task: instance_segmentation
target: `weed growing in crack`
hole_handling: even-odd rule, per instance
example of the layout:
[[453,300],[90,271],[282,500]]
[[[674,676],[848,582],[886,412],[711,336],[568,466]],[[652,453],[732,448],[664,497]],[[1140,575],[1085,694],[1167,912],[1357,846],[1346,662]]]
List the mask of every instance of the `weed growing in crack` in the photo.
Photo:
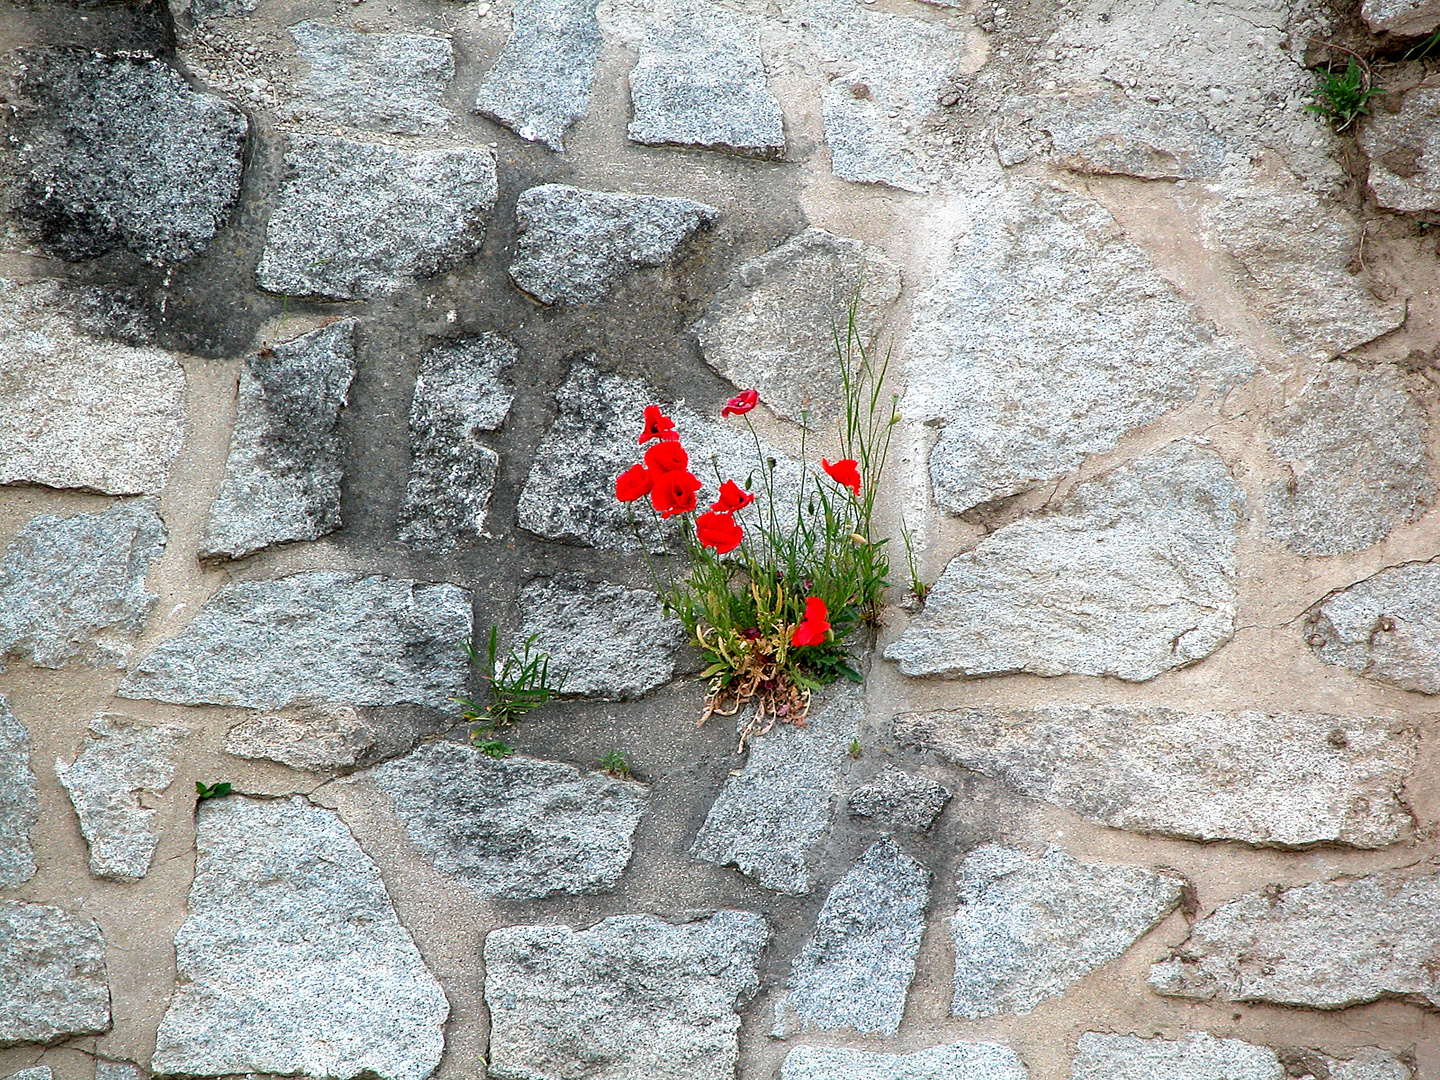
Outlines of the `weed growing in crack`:
[[1336,132],[1343,132],[1369,111],[1367,103],[1380,89],[1372,85],[1368,70],[1352,56],[1343,72],[1324,71],[1319,73],[1319,85],[1316,102],[1305,107],[1309,111],[1321,115],[1335,124]]
[[536,634],[527,638],[519,651],[512,649],[502,660],[499,655],[498,628],[491,626],[483,653],[475,648],[473,639],[461,644],[471,662],[480,668],[480,673],[490,692],[490,704],[483,706],[465,697],[454,699],[465,708],[463,715],[465,722],[476,724],[471,740],[481,752],[498,759],[510,756],[514,750],[494,736],[497,730],[516,724],[528,713],[546,704],[558,695],[563,675],[552,677],[549,654],[535,647]]
[[598,765],[606,774],[617,779],[630,779],[632,771],[622,753],[617,750],[613,750],[599,759]]

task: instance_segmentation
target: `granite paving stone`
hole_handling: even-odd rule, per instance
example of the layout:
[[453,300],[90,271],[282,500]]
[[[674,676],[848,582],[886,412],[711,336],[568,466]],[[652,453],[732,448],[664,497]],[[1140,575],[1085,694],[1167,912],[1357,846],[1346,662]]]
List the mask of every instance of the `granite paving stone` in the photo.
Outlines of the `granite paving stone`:
[[103,1035],[111,1029],[111,995],[106,973],[104,940],[95,921],[49,905],[0,899],[0,1048],[25,1043],[55,1044],[76,1036]]
[[928,1047],[908,1054],[891,1054],[835,1047],[797,1046],[788,1053],[781,1067],[780,1080],[1027,1080],[1029,1073],[1019,1056],[1011,1049],[998,1043],[968,1042]]
[[1359,12],[1372,31],[1379,33],[1385,32],[1398,36],[1418,36],[1428,34],[1440,26],[1440,4],[1435,0],[1364,0]]
[[[1430,170],[1440,149],[1440,80],[1431,77],[1402,92],[1393,91],[1381,98],[1382,107],[1374,107],[1358,128],[1357,139],[1368,160],[1367,184],[1380,206],[1408,213],[1440,210],[1440,170]],[[1431,4],[1435,24],[1440,26],[1440,3]]]
[[1347,669],[1364,678],[1386,685],[1426,694],[1440,693],[1440,562],[1415,562],[1387,568],[1331,595],[1312,607],[1305,620],[1306,640],[1320,661]]
[[1235,1039],[1217,1038],[1205,1032],[1189,1032],[1179,1041],[1088,1031],[1080,1036],[1070,1074],[1071,1080],[1131,1080],[1138,1076],[1162,1076],[1176,1080],[1208,1080],[1219,1075],[1231,1080],[1283,1080],[1287,1077],[1326,1077],[1330,1080],[1410,1080],[1413,1071],[1396,1055],[1376,1048],[1360,1048],[1349,1059],[1336,1059],[1317,1052],[1288,1047],[1280,1050]]
[[303,119],[358,128],[405,134],[423,133],[448,124],[455,115],[441,103],[455,72],[453,48],[448,38],[412,33],[365,32],[306,20],[288,28],[300,60],[309,69],[296,86],[297,99],[289,106]]
[[849,795],[847,805],[849,815],[853,818],[869,819],[881,827],[904,829],[917,832],[927,832],[952,796],[952,792],[942,784],[888,764],[874,782],[855,788]]
[[272,760],[296,769],[316,772],[353,767],[360,763],[376,744],[375,730],[350,706],[300,709],[291,714],[265,714],[244,720],[227,730],[224,752],[241,758]]
[[31,740],[28,731],[15,717],[6,698],[0,694],[0,889],[18,888],[33,877],[37,869],[30,837],[31,831],[39,819],[36,779],[30,763]]

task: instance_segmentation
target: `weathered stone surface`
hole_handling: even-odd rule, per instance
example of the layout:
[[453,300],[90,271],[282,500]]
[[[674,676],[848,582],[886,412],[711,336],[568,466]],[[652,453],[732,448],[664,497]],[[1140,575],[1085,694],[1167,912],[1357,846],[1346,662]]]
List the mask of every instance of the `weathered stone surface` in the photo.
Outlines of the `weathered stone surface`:
[[634,115],[627,132],[630,139],[641,144],[696,147],[760,158],[780,158],[786,152],[780,105],[767,86],[760,47],[759,19],[734,13],[708,0],[677,0],[667,19],[651,21],[639,45],[639,59],[629,78]]
[[780,415],[798,421],[807,410],[811,420],[827,422],[844,410],[844,391],[835,334],[845,335],[850,303],[858,298],[856,322],[864,347],[872,347],[888,306],[900,296],[901,272],[878,248],[812,227],[770,251],[744,264],[715,298],[705,316],[692,327],[708,364],[739,388],[757,388],[764,403]]
[[1079,1037],[1070,1080],[1132,1080],[1139,1076],[1163,1076],[1170,1080],[1213,1080],[1216,1076],[1234,1080],[1281,1080],[1293,1076],[1329,1077],[1333,1080],[1410,1080],[1412,1071],[1392,1053],[1374,1048],[1360,1048],[1351,1059],[1338,1060],[1316,1052],[1289,1048],[1282,1051],[1233,1039],[1220,1039],[1203,1032],[1188,1032],[1182,1040],[1148,1039],[1127,1035],[1087,1032]]
[[781,1080],[1028,1080],[1028,1071],[1015,1051],[1000,1044],[977,1042],[933,1046],[908,1054],[896,1055],[841,1048],[798,1046],[788,1053],[781,1068]]
[[130,1062],[118,1061],[112,1061],[97,1057],[95,1061],[95,1080],[145,1080],[138,1066]]
[[1342,666],[1367,679],[1403,689],[1428,694],[1440,694],[1440,562],[1402,564],[1384,570],[1334,594],[1311,609],[1306,622],[1307,640],[1321,661]]
[[1255,1001],[1325,1009],[1337,1009],[1393,997],[1440,1009],[1440,987],[1434,974],[1435,942],[1440,939],[1440,875],[1381,874],[1288,888],[1274,886],[1224,904],[1197,924],[1171,958],[1151,968],[1150,986],[1159,994],[1203,1000]]
[[417,134],[446,124],[455,117],[440,101],[454,75],[454,59],[450,39],[416,34],[361,32],[349,28],[306,21],[289,27],[300,60],[310,69],[297,85],[298,99],[291,107],[299,117],[335,124],[396,133]]
[[110,996],[104,961],[104,944],[98,927],[92,919],[75,917],[58,907],[0,899],[0,1047],[26,1043],[55,1044],[73,1036],[105,1034],[111,1027]]
[[39,819],[36,779],[30,764],[30,739],[28,731],[14,716],[5,697],[0,696],[0,888],[17,888],[33,877],[37,869],[29,833]]
[[595,12],[598,0],[516,0],[512,13],[512,32],[501,54],[482,81],[476,101],[475,111],[508,127],[524,139],[541,142],[555,152],[563,151],[563,136],[571,124],[585,115],[603,40]]
[[1234,278],[1254,309],[1276,329],[1284,346],[1316,359],[1328,359],[1388,333],[1403,324],[1405,311],[1403,300],[1378,301],[1362,277],[1349,271],[1360,248],[1361,223],[1347,210],[1296,187],[1265,187],[1257,184],[1241,183],[1222,188],[1223,198],[1203,212],[1202,218],[1213,239],[1236,263]]
[[379,873],[336,813],[313,805],[300,796],[273,800],[233,796],[203,801],[197,809],[197,861],[187,917],[175,938],[179,984],[158,1029],[152,1070],[200,1077],[262,1072],[349,1080],[363,1074],[390,1080],[425,1080],[439,1063],[449,1006],[441,987],[426,968],[409,932],[400,924]]
[[934,498],[942,508],[956,514],[984,502],[1021,492],[1074,471],[1088,455],[1112,450],[1122,436],[1203,395],[1220,393],[1251,378],[1255,366],[1243,346],[1196,317],[1190,304],[1158,272],[1148,255],[1128,240],[1110,214],[1093,201],[1034,181],[1018,181],[976,199],[939,282],[918,299],[910,336],[908,412],[943,429],[929,459]]
[[604,892],[617,884],[631,857],[633,835],[646,806],[649,790],[638,783],[614,780],[600,773],[583,773],[563,763],[519,757],[497,760],[470,746],[442,740],[424,742],[410,754],[375,767],[371,775],[393,804],[412,840],[441,872],[453,875],[485,899],[534,899],[559,893],[584,894]]
[[[540,444],[518,502],[518,525],[548,540],[635,552],[640,546],[625,506],[615,501],[614,479],[641,459],[636,442],[645,406],[658,403],[675,420],[692,463],[704,466],[695,471],[704,484],[697,498],[704,505],[718,498],[715,470],[745,487],[751,479],[757,493],[763,485],[754,442],[745,429],[702,416],[686,406],[665,404],[654,389],[643,381],[602,373],[588,359],[577,361],[556,395],[558,415]],[[761,452],[778,463],[773,473],[778,515],[785,506],[794,506],[800,480],[799,464],[763,442]],[[653,551],[663,551],[675,541],[676,531],[655,521],[647,504],[636,504],[635,518],[644,542]],[[737,520],[748,524],[764,501],[763,493]]]
[[499,454],[478,440],[478,433],[497,430],[505,420],[515,395],[503,378],[519,357],[517,346],[495,333],[444,341],[422,358],[414,389],[409,424],[411,453],[410,474],[400,516],[400,539],[421,549],[451,551],[461,538],[482,537],[499,464]]
[[272,760],[296,769],[315,771],[354,767],[376,743],[374,731],[360,717],[354,708],[347,706],[332,706],[328,708],[299,710],[297,715],[265,715],[245,720],[228,730],[225,745],[225,752],[241,758]]
[[1191,110],[1163,110],[1114,91],[1110,92],[1025,96],[1007,102],[993,138],[1002,165],[1011,166],[1040,155],[1053,157],[1060,165],[1082,174],[1119,174],[1151,179],[1201,178],[1216,175],[1225,162],[1227,144],[1213,133],[1202,116]]
[[285,160],[287,170],[270,217],[258,271],[259,287],[274,293],[342,299],[363,299],[389,294],[453,266],[480,249],[497,193],[494,153],[480,148],[428,150],[359,143],[339,137],[291,134]]
[[10,138],[16,153],[19,213],[46,248],[72,262],[96,257],[120,247],[153,262],[181,261],[202,252],[229,218],[238,196],[248,123],[243,113],[224,99],[192,90],[180,73],[156,57],[130,53],[106,55],[79,50],[49,49],[29,53],[20,82],[21,110]]
[[28,520],[0,556],[0,661],[19,657],[38,667],[125,666],[133,640],[139,636],[159,597],[145,590],[145,575],[164,550],[166,531],[150,499],[120,502],[99,514],[83,513],[66,518],[45,514]]
[[[1420,212],[1440,209],[1440,169],[1430,170],[1440,150],[1440,81],[1432,77],[1399,95],[1393,93],[1383,98],[1384,107],[1373,107],[1359,129],[1358,140],[1369,161],[1368,183],[1379,205],[1404,212]],[[1434,24],[1440,25],[1440,3],[1432,3]],[[1389,107],[1398,96],[1398,110]]]
[[794,962],[786,1011],[792,1010],[803,1029],[833,1030],[847,1027],[863,1034],[895,1035],[899,1028],[924,929],[932,875],[928,869],[904,853],[888,838],[876,843],[832,889],[817,918],[815,932]]
[[928,596],[924,610],[883,654],[908,675],[980,676],[1021,672],[1050,676],[1072,673],[1114,676],[1135,683],[1209,656],[1232,637],[1236,610],[1235,544],[1242,494],[1219,455],[1179,441],[1146,458],[1079,485],[1052,515],[1021,520],[994,532],[970,552],[953,559]]
[[649,915],[619,915],[581,932],[557,925],[510,926],[491,931],[485,939],[486,1002],[491,1013],[490,1074],[502,1080],[587,1076],[618,1080],[733,1080],[738,1054],[739,1009],[758,991],[757,960],[770,935],[764,917],[750,912],[723,910],[706,919],[676,926]]
[[6,1080],[53,1080],[54,1075],[51,1067],[42,1065],[22,1069],[10,1075]]
[[203,557],[242,558],[273,544],[316,539],[341,527],[341,443],[337,427],[355,372],[355,319],[343,319],[284,343],[275,344],[247,357],[239,378],[237,413],[224,475],[198,552]]
[[106,301],[103,291],[45,281],[23,283],[0,280],[0,353],[6,360],[0,372],[0,484],[41,484],[57,488],[83,488],[114,495],[161,493],[185,433],[185,377],[175,357],[158,349],[101,339],[86,330],[76,308]]
[[1404,381],[1391,364],[1369,369],[1345,361],[1325,363],[1292,406],[1268,420],[1270,448],[1289,474],[1270,488],[1266,505],[1270,535],[1302,555],[1329,555],[1364,549],[1384,539],[1396,525],[1415,521],[1431,503],[1435,494],[1426,448],[1427,423],[1423,407],[1408,393]]
[[258,8],[260,0],[180,0],[172,5],[172,12],[187,12],[192,20],[197,23],[216,17],[237,17],[246,15]]
[[1399,36],[1417,36],[1430,33],[1440,25],[1440,4],[1433,0],[1365,0],[1360,9],[1361,16],[1375,33],[1386,32]]
[[850,793],[848,800],[848,812],[851,817],[871,819],[883,827],[901,828],[921,832],[928,830],[953,795],[946,787],[930,779],[913,774],[895,766],[888,765],[875,781],[857,788]]
[[525,190],[518,199],[516,209],[520,232],[516,256],[508,271],[517,286],[544,304],[584,304],[600,301],[624,277],[638,267],[660,267],[669,261],[686,238],[715,222],[719,212],[708,206],[686,199],[590,191],[559,184],[547,184]]
[[1298,713],[1190,712],[1159,706],[1094,705],[1047,705],[1027,708],[986,707],[897,716],[893,729],[897,741],[941,754],[946,760],[1000,781],[1023,796],[1042,799],[1113,827],[1203,841],[1237,840],[1256,845],[1288,847],[1330,842],[1375,849],[1408,838],[1413,820],[1400,795],[1416,761],[1417,733],[1401,722],[1374,717]]
[[89,849],[89,869],[94,876],[121,881],[136,881],[147,875],[159,837],[154,821],[156,809],[145,805],[145,796],[162,794],[174,780],[177,748],[192,733],[177,725],[149,725],[123,715],[100,715],[90,724],[83,748],[72,764],[56,759],[56,776],[69,794]]
[[118,690],[119,696],[184,704],[215,704],[265,708],[323,702],[374,705],[410,703],[446,709],[465,686],[468,662],[458,644],[471,636],[471,606],[468,592],[452,585],[336,572],[311,572],[265,581],[237,581],[225,585],[181,632],[163,643],[131,671]]
[[694,858],[737,868],[764,887],[784,894],[806,894],[815,887],[808,855],[813,846],[829,831],[834,815],[837,785],[844,756],[858,729],[862,703],[857,691],[840,689],[830,701],[815,709],[807,728],[778,723],[769,733],[751,741],[745,767],[725,781],[689,851]]
[[538,578],[527,584],[519,597],[523,618],[515,639],[524,641],[534,635],[536,648],[550,655],[553,674],[564,678],[557,684],[563,693],[612,700],[633,700],[674,678],[678,650],[684,643],[684,633],[677,621],[663,613],[658,597],[650,590],[631,590],[621,586],[589,580],[578,574],[564,574],[551,578]]
[[960,905],[951,922],[955,954],[953,1016],[975,1019],[1010,1013],[1024,1015],[1101,965],[1116,959],[1178,906],[1185,881],[1174,873],[1158,873],[1138,867],[1080,863],[1054,846],[1038,859],[1017,849],[991,843],[982,845],[965,856],[956,879]]

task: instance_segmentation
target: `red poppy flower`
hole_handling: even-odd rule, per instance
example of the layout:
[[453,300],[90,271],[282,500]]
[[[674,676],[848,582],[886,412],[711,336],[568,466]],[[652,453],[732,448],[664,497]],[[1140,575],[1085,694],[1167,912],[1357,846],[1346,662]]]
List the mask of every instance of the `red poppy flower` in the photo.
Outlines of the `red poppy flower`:
[[644,427],[641,434],[637,439],[638,443],[643,444],[653,438],[659,438],[663,441],[670,438],[679,438],[672,434],[675,430],[675,425],[672,419],[663,415],[659,407],[652,405],[644,408]]
[[628,503],[638,500],[651,491],[652,485],[652,475],[643,465],[637,464],[616,478],[615,487],[617,500]]
[[712,504],[712,510],[718,513],[731,514],[747,506],[755,500],[755,496],[742,490],[733,480],[725,480],[721,486],[720,491],[720,498]]
[[696,521],[697,538],[702,545],[713,548],[720,554],[728,553],[740,545],[743,538],[743,530],[729,514],[711,511],[699,516]]
[[861,480],[858,469],[858,462],[854,459],[845,459],[832,463],[822,458],[822,467],[828,476],[841,486],[850,487],[857,497],[860,493]]
[[688,454],[677,440],[663,440],[647,449],[644,455],[645,466],[655,475],[686,469],[688,465]]
[[729,400],[723,408],[721,414],[723,418],[733,415],[743,415],[749,412],[758,404],[759,398],[758,391],[751,389],[743,392]]
[[687,471],[677,470],[653,477],[653,486],[650,494],[653,507],[664,519],[694,510],[697,503],[696,494],[701,486],[700,480]]
[[813,596],[807,598],[803,620],[792,633],[791,642],[792,646],[806,646],[823,644],[832,625],[827,621],[828,611],[822,599]]

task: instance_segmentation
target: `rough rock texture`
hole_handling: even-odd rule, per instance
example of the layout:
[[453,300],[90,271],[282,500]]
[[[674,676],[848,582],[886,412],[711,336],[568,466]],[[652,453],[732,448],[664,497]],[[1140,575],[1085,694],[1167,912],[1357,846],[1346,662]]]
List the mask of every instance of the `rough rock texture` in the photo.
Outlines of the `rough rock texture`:
[[1290,476],[1272,487],[1266,503],[1270,534],[1303,555],[1330,555],[1363,549],[1384,539],[1395,525],[1415,521],[1432,502],[1436,488],[1428,470],[1426,413],[1391,364],[1369,369],[1338,360],[1324,365],[1291,407],[1268,420],[1270,449],[1287,469]]
[[848,812],[851,817],[870,819],[882,827],[899,828],[922,832],[930,828],[953,794],[948,789],[935,781],[911,773],[892,765],[888,765],[877,780],[852,791],[848,798]]
[[508,127],[524,139],[541,142],[555,152],[563,151],[563,136],[570,125],[585,115],[603,40],[595,12],[598,0],[515,0],[511,36],[480,86],[475,107],[479,113]]
[[908,675],[979,676],[1020,672],[1049,676],[1071,673],[1113,676],[1137,683],[1212,654],[1232,637],[1236,610],[1235,545],[1242,494],[1219,455],[1179,441],[1144,459],[1077,486],[1053,515],[1023,519],[994,532],[970,552],[954,558],[928,595],[924,610],[883,654]]
[[129,1062],[113,1061],[97,1058],[95,1062],[95,1080],[145,1080],[138,1066]]
[[518,360],[518,347],[495,333],[444,341],[422,358],[413,393],[409,424],[411,452],[410,473],[400,517],[399,539],[424,550],[451,551],[460,539],[482,536],[499,464],[499,454],[478,440],[479,433],[497,430],[503,424],[515,395],[503,378]]
[[167,533],[150,499],[117,503],[100,514],[83,513],[64,518],[45,514],[29,520],[0,555],[0,661],[19,657],[38,667],[125,666],[134,639],[139,636],[159,597],[145,588],[147,570],[163,553]]
[[1440,4],[1433,0],[1365,0],[1360,9],[1361,15],[1374,33],[1388,32],[1397,36],[1417,36],[1430,33],[1440,25]]
[[[714,456],[721,476],[735,479],[743,487],[751,477],[758,492],[761,482],[754,443],[744,428],[703,417],[686,406],[666,404],[652,387],[642,381],[602,372],[585,359],[573,364],[569,377],[556,393],[558,415],[539,446],[517,505],[518,525],[544,538],[574,544],[630,551],[640,548],[625,508],[614,499],[614,479],[642,458],[636,442],[645,406],[658,403],[675,420],[692,463],[704,464],[695,474],[706,484],[697,497],[701,505],[713,502],[719,495],[710,462]],[[778,506],[792,505],[799,481],[799,465],[774,448],[762,443],[763,453],[777,461],[774,477]],[[639,506],[635,518],[646,546],[660,552],[675,542],[675,529],[658,526],[646,506]],[[742,525],[752,519],[764,496],[737,516]]]
[[1000,781],[1022,795],[1045,800],[1112,827],[1202,841],[1237,840],[1256,845],[1288,847],[1330,842],[1375,849],[1409,837],[1413,820],[1400,795],[1416,761],[1417,732],[1399,722],[1382,718],[1301,713],[1187,712],[1160,706],[1094,705],[1045,705],[1027,708],[984,707],[896,717],[893,735],[902,743],[938,753],[948,761]]
[[293,703],[335,702],[356,705],[417,704],[449,709],[453,696],[464,691],[467,662],[457,643],[471,637],[470,593],[452,585],[334,572],[311,572],[265,581],[233,581],[220,589],[181,632],[163,643],[131,671],[118,690],[119,696],[184,704],[217,704],[276,709]]
[[856,323],[862,334],[860,344],[872,348],[887,307],[900,296],[901,272],[878,248],[812,227],[766,253],[742,265],[693,328],[707,363],[738,388],[758,388],[762,402],[780,415],[798,421],[807,410],[811,421],[827,422],[843,411],[844,390],[835,343],[836,327],[844,331],[850,303],[858,297]]
[[5,697],[0,696],[0,889],[17,888],[33,877],[37,869],[29,834],[39,819],[36,779],[30,764],[30,739],[28,731],[14,716]]
[[917,300],[909,341],[907,412],[943,427],[929,459],[934,499],[953,514],[1075,471],[1089,454],[1113,450],[1120,437],[1207,393],[1219,393],[1247,380],[1255,370],[1246,349],[1197,318],[1188,302],[1158,273],[1148,255],[1127,240],[1110,214],[1091,200],[1033,181],[1016,181],[1000,192],[976,197],[941,280]]
[[581,932],[555,925],[519,925],[492,930],[485,939],[486,1000],[491,1017],[489,1074],[501,1080],[529,1080],[536,1077],[602,1077],[606,1080],[733,1080],[738,1054],[739,1009],[753,998],[759,987],[755,964],[770,935],[764,917],[750,912],[723,910],[706,919],[674,926],[651,915],[619,915]]
[[[1440,211],[1440,168],[1432,172],[1430,167],[1440,149],[1440,81],[1432,77],[1401,94],[1392,93],[1381,98],[1381,107],[1373,107],[1358,131],[1359,142],[1369,161],[1368,183],[1379,205],[1404,212]],[[1430,3],[1434,25],[1440,25],[1440,3]],[[1398,109],[1391,109],[1392,102],[1398,103]]]
[[68,793],[89,848],[89,869],[94,876],[121,881],[136,881],[147,875],[160,836],[154,822],[156,810],[146,804],[146,797],[162,794],[174,780],[177,748],[192,733],[176,725],[149,725],[121,715],[101,715],[91,722],[83,748],[73,763],[56,762],[57,777]]
[[179,983],[158,1030],[151,1068],[157,1073],[216,1076],[244,1073],[297,1074],[346,1080],[366,1073],[387,1080],[425,1080],[439,1063],[449,1005],[440,986],[426,968],[409,932],[400,924],[379,873],[336,813],[296,796],[281,800],[232,796],[204,801],[197,809],[197,862],[187,918],[175,937]]
[[810,849],[828,832],[834,816],[836,789],[844,756],[858,729],[863,702],[854,690],[841,690],[827,703],[814,709],[807,728],[778,723],[770,733],[752,740],[744,767],[725,781],[690,849],[692,857],[736,868],[766,888],[789,894],[806,894],[815,887],[809,856]]
[[341,442],[337,427],[355,372],[355,319],[343,319],[284,343],[275,344],[247,357],[239,378],[237,412],[226,468],[199,550],[201,557],[241,558],[277,543],[317,539],[341,526]]
[[309,68],[306,76],[297,83],[298,99],[289,106],[297,116],[327,123],[397,133],[417,134],[447,124],[455,115],[440,102],[454,75],[454,53],[447,38],[404,33],[372,33],[307,21],[289,27],[300,60]]
[[1363,275],[1353,275],[1349,269],[1359,250],[1361,224],[1349,211],[1300,189],[1239,184],[1222,188],[1224,197],[1201,215],[1214,243],[1224,249],[1236,263],[1234,277],[1255,310],[1275,328],[1284,346],[1315,359],[1327,359],[1384,335],[1403,324],[1405,304],[1398,298],[1382,303],[1372,293]]
[[798,1046],[788,1053],[781,1068],[780,1080],[1027,1080],[1029,1074],[1019,1056],[1009,1048],[996,1043],[974,1042],[932,1046],[909,1054],[895,1055],[850,1049]]
[[1170,1080],[1211,1080],[1219,1076],[1231,1080],[1281,1080],[1294,1076],[1330,1077],[1334,1080],[1411,1080],[1412,1070],[1391,1053],[1373,1048],[1358,1049],[1350,1059],[1338,1060],[1316,1052],[1289,1048],[1282,1051],[1233,1039],[1220,1039],[1203,1032],[1188,1032],[1182,1040],[1148,1039],[1127,1035],[1087,1032],[1081,1035],[1071,1070],[1071,1080],[1130,1080],[1142,1076],[1162,1076]]
[[109,306],[104,291],[46,281],[23,283],[0,280],[0,353],[6,360],[0,372],[0,484],[22,483],[93,490],[112,495],[160,494],[185,434],[185,376],[175,356],[155,348],[107,340],[90,332],[76,310]]
[[563,574],[553,578],[538,578],[526,585],[518,600],[524,616],[514,638],[521,642],[535,634],[535,648],[550,654],[553,674],[564,676],[557,684],[563,693],[612,700],[633,700],[674,678],[678,650],[684,643],[684,633],[678,622],[664,614],[655,592],[588,580],[579,574]]
[[1306,623],[1307,640],[1321,661],[1345,667],[1363,677],[1397,688],[1429,694],[1440,693],[1440,562],[1402,564],[1384,570],[1330,596],[1310,610]]
[[1017,98],[1007,103],[993,137],[1001,164],[1010,167],[1038,155],[1053,157],[1060,165],[1082,174],[1118,174],[1150,179],[1200,178],[1216,175],[1225,162],[1226,144],[1212,132],[1202,116],[1191,110],[1163,110],[1116,91],[1054,95],[1036,95]]
[[525,190],[517,200],[516,211],[520,232],[516,256],[508,271],[517,286],[544,304],[582,304],[598,302],[625,276],[638,267],[659,267],[671,260],[685,239],[716,221],[718,210],[687,199],[590,191],[559,184],[547,184]]
[[0,1047],[26,1043],[55,1044],[73,1036],[105,1034],[111,1027],[110,992],[104,961],[105,946],[95,921],[73,915],[53,906],[0,899]]
[[1440,937],[1440,874],[1407,876],[1397,873],[1384,873],[1290,888],[1273,886],[1222,905],[1193,927],[1190,937],[1177,948],[1172,958],[1152,967],[1150,985],[1158,994],[1203,1000],[1256,1001],[1334,1010],[1383,999],[1397,998],[1440,1009],[1440,987],[1435,978],[1435,943]]
[[586,894],[604,892],[617,884],[631,857],[633,835],[646,806],[649,790],[637,783],[614,780],[600,773],[583,773],[563,763],[519,757],[496,760],[471,747],[443,740],[424,742],[412,753],[374,768],[374,781],[389,797],[413,841],[440,871],[455,876],[485,899],[537,899],[558,893]]
[[899,1028],[924,929],[932,875],[929,869],[902,852],[888,837],[872,846],[832,889],[817,918],[814,934],[795,959],[787,1003],[804,1029],[833,1030],[847,1027],[863,1034],[895,1035]]
[[375,732],[360,717],[354,708],[347,706],[333,706],[325,709],[300,710],[298,715],[265,715],[245,720],[228,730],[225,745],[226,753],[242,758],[272,760],[296,769],[318,771],[354,767],[376,743]]
[[223,98],[194,91],[174,68],[151,56],[134,53],[106,55],[79,50],[52,49],[33,52],[26,58],[19,90],[23,105],[10,140],[16,152],[19,214],[47,249],[70,261],[88,260],[122,247],[154,263],[185,260],[203,251],[229,218],[238,196],[248,123],[243,113]]
[[1050,847],[1042,858],[1034,858],[1017,849],[991,843],[973,849],[964,859],[956,878],[960,905],[951,922],[955,956],[953,1016],[975,1019],[1010,1013],[1025,1015],[1099,966],[1116,959],[1178,906],[1185,881],[1176,874],[1155,872],[1137,867],[1079,863],[1058,848]]
[[54,1080],[54,1075],[51,1067],[42,1065],[21,1069],[9,1075],[8,1080]]
[[639,45],[639,59],[629,78],[634,117],[628,128],[629,139],[642,144],[696,147],[767,159],[783,158],[786,146],[780,105],[767,86],[760,47],[760,20],[724,9],[709,0],[677,0],[667,19],[650,22]]
[[389,294],[456,264],[480,249],[497,193],[494,153],[485,148],[413,149],[361,143],[329,136],[291,134],[285,160],[286,168],[267,227],[258,273],[259,287],[273,293],[341,299],[363,299]]

